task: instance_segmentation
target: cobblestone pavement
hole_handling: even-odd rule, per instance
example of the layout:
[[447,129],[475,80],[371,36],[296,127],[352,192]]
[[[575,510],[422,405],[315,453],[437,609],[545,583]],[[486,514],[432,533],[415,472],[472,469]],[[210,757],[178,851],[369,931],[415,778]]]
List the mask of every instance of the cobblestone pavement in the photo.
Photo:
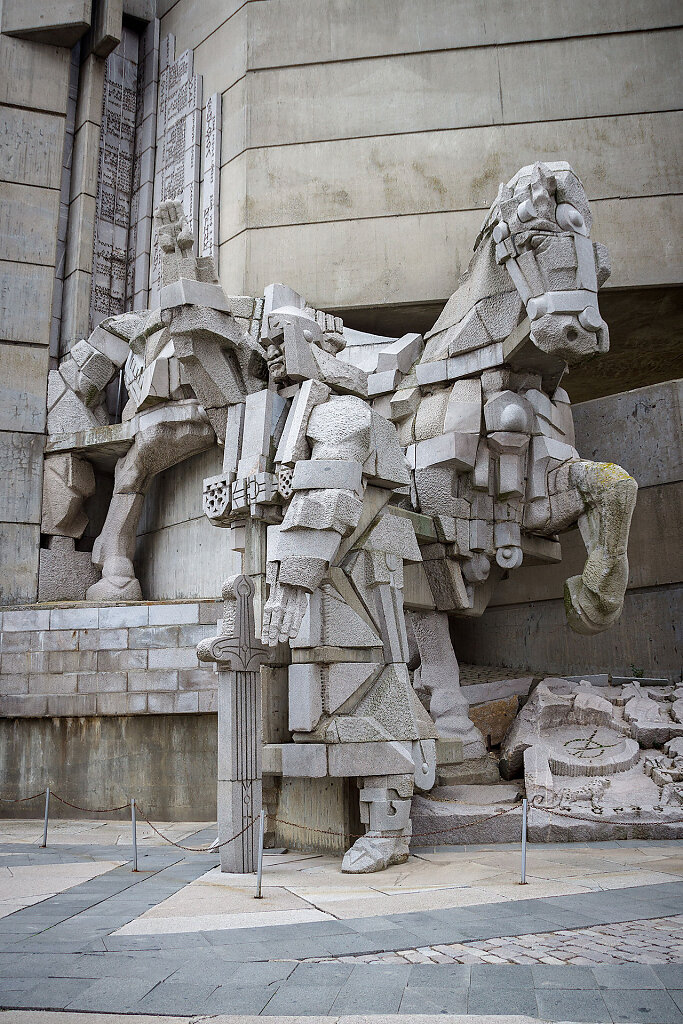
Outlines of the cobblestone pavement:
[[601,964],[680,964],[683,976],[683,914],[651,920],[627,922],[591,928],[573,929],[510,937],[501,937],[479,942],[442,944],[381,954],[312,959],[306,962],[363,962],[367,963],[550,964],[596,965]]

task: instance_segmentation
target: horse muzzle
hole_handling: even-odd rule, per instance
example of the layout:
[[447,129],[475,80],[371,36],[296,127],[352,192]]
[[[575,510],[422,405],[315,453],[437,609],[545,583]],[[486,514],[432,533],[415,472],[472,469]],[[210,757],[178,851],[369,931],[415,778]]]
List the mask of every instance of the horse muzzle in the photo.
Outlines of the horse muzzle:
[[602,318],[596,304],[587,305],[583,310],[574,312],[544,311],[543,307],[545,296],[529,300],[527,310],[532,321],[530,334],[531,340],[536,347],[545,352],[563,359],[571,366],[587,358],[609,351],[609,334],[607,325]]

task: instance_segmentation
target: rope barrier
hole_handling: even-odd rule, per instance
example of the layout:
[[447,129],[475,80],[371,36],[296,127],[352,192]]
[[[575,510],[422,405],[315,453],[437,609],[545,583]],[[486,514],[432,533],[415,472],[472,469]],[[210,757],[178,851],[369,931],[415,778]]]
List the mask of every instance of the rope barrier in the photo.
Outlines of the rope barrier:
[[[513,812],[517,807],[503,809],[489,816],[451,826],[447,828],[412,834],[411,839],[447,833],[472,826],[479,825],[491,820],[499,818]],[[272,823],[287,825],[293,827],[307,830],[313,832],[339,836],[345,838],[364,838],[368,833],[357,834],[340,832],[332,830],[313,828],[313,827],[275,818]],[[372,833],[375,838],[392,838],[396,836],[396,832],[390,832],[386,834],[380,833]]]
[[[50,789],[50,796],[69,807],[89,813],[109,813],[129,808],[129,802],[114,807],[102,808],[87,808],[73,803],[58,795],[54,790]],[[0,796],[0,802],[5,803],[14,804],[26,802],[45,795],[48,789],[46,789],[27,797],[14,799]]]
[[[631,819],[626,821],[598,816],[591,817],[583,816],[560,810],[556,807],[544,807],[532,802],[532,807],[553,816],[591,823],[601,821],[614,825],[624,826],[666,824],[683,824],[683,818],[661,818],[653,820]],[[232,842],[241,836],[260,819],[252,818],[239,833],[220,843],[198,848],[186,846],[176,842],[163,834],[151,821],[137,803],[138,809],[143,819],[161,839],[177,848],[188,852],[199,853],[213,852]],[[490,815],[438,829],[412,834],[411,839],[440,835],[477,826],[520,810],[519,806],[515,805],[506,809],[501,809]],[[349,833],[328,829],[322,829],[283,819],[275,818],[272,823],[317,833],[355,839],[365,837],[367,833]],[[71,802],[51,790],[50,795],[66,806],[88,813],[110,813],[129,808],[129,803],[106,808],[87,808]],[[12,804],[24,803],[45,795],[46,789],[23,798],[8,798],[0,795],[0,802]],[[431,803],[451,803],[451,801],[428,797]],[[378,833],[377,838],[389,838],[397,833]]]
[[114,807],[102,808],[86,808],[76,804],[72,803],[51,790],[50,795],[67,806],[89,813],[108,813],[129,808],[129,804],[127,801],[125,804]]
[[674,818],[664,817],[657,819],[639,819],[635,818],[627,820],[623,820],[608,818],[597,814],[593,817],[589,817],[576,815],[569,812],[559,810],[557,807],[544,807],[537,804],[532,804],[533,809],[547,813],[551,818],[554,814],[558,817],[565,818],[592,823],[604,822],[611,825],[619,825],[623,826],[640,825],[683,824],[683,818]]
[[17,798],[13,799],[0,796],[0,802],[12,804],[16,804],[20,803],[27,802],[41,796],[45,796],[46,790],[44,790],[30,796],[22,798]]
[[171,845],[182,850],[195,853],[202,853],[213,852],[229,844],[242,835],[257,822],[260,818],[252,818],[242,830],[227,840],[207,847],[195,848],[182,845],[170,839],[157,829],[145,814],[138,804],[137,806],[142,817],[158,836]]

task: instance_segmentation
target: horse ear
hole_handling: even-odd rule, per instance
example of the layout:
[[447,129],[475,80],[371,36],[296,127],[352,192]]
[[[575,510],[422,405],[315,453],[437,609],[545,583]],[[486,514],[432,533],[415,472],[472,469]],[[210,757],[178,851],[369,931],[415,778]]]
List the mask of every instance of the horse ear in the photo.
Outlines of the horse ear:
[[555,194],[557,187],[557,179],[546,163],[538,162],[535,166],[535,170],[538,176],[539,182],[551,197]]

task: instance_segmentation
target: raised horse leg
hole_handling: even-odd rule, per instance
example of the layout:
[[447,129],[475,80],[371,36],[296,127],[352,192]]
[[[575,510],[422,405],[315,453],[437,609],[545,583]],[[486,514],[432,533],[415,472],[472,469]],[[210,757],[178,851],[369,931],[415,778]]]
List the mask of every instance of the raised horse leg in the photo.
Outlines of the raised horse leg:
[[577,522],[588,556],[581,575],[569,578],[565,583],[564,600],[568,622],[573,630],[584,635],[594,635],[606,629],[618,619],[622,609],[628,578],[627,546],[631,519],[636,499],[637,483],[622,467],[609,463],[598,463],[582,460],[566,464],[556,471],[554,488],[550,486],[552,515],[549,531],[561,530]]
[[142,599],[141,589],[133,567],[137,529],[146,493],[155,475],[210,447],[215,442],[215,434],[195,402],[179,416],[180,406],[168,406],[163,416],[158,409],[140,417],[140,426],[132,446],[116,465],[114,491],[103,528],[93,547],[93,563],[102,568],[102,579],[88,589],[86,596],[89,601],[133,601]]

